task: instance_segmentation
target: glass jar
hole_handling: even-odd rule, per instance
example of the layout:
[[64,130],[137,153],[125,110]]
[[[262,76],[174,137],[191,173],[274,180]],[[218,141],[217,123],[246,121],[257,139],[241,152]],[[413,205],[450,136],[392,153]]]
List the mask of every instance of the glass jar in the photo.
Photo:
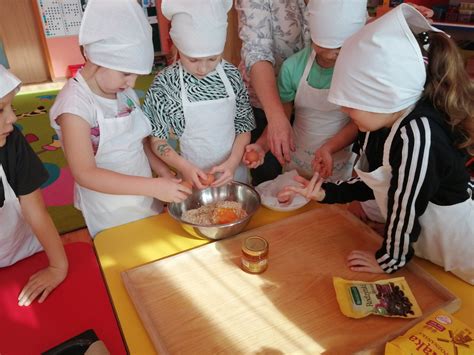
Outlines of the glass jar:
[[268,256],[269,246],[267,241],[263,238],[256,236],[246,237],[242,244],[241,266],[243,270],[249,273],[256,274],[262,273],[267,269],[268,263]]

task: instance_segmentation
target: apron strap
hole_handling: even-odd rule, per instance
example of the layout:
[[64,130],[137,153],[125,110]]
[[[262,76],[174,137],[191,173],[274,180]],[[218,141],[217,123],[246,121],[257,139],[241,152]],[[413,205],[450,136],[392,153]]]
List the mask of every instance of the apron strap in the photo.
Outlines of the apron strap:
[[17,198],[12,188],[8,182],[5,171],[4,172],[3,166],[4,165],[0,164],[0,174],[1,182],[3,185],[5,201],[8,200],[15,199]]
[[183,70],[181,62],[178,62],[179,72],[180,86],[181,94],[180,94],[182,102],[187,104],[188,102],[188,101],[185,88],[183,74]]
[[303,81],[306,82],[309,75],[309,73],[313,65],[314,61],[316,57],[316,53],[315,52],[312,48],[310,56],[307,61],[302,77],[300,80],[300,84],[302,80]]
[[97,99],[95,98],[96,94],[91,90],[86,81],[83,77],[79,71],[74,78],[80,85],[84,90],[86,90],[91,101],[91,105],[93,105],[96,110],[97,115],[96,120],[100,127],[100,123],[104,120],[104,113]]
[[226,89],[226,92],[229,98],[233,99],[235,96],[235,94],[231,84],[228,78],[223,69],[223,67],[220,62],[217,66],[217,71]]

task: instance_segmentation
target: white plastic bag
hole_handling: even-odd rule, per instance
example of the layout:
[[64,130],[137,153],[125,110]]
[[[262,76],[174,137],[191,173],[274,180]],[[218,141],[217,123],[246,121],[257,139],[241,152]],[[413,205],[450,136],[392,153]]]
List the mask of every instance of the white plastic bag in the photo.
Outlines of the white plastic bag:
[[278,202],[277,195],[285,186],[300,186],[300,184],[294,180],[294,177],[298,175],[297,170],[292,170],[282,174],[273,180],[267,181],[260,184],[256,187],[257,192],[260,194],[262,205],[270,209],[278,211],[291,211],[302,207],[310,201],[297,193],[293,200],[288,204]]

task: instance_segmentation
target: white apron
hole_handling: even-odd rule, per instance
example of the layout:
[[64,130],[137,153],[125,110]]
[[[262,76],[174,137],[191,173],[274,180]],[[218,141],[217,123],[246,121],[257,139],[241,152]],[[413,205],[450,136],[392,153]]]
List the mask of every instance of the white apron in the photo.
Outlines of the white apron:
[[[421,230],[418,240],[413,246],[416,255],[443,267],[467,282],[474,284],[474,201],[470,199],[458,204],[449,206],[439,206],[430,202],[425,212],[419,219]],[[372,172],[368,172],[367,159],[364,152],[356,165],[355,169],[360,178],[373,190],[377,204],[384,219],[386,220],[388,207],[388,192],[392,175],[389,160],[389,154],[394,135],[405,116],[395,122],[384,145],[383,160],[383,165]]]
[[[313,174],[311,163],[314,158],[314,152],[346,126],[350,119],[348,116],[340,111],[340,106],[333,104],[328,101],[329,89],[317,89],[310,86],[307,81],[311,69],[315,58],[315,53],[313,49],[299,83],[295,98],[295,119],[293,125],[293,129],[296,149],[292,154],[291,160],[285,167],[285,171],[297,170],[299,174],[307,178],[311,178]],[[351,177],[353,166],[353,156],[350,145],[333,155],[333,174],[328,181],[345,180]]]
[[[185,121],[185,128],[183,133],[179,140],[181,155],[187,160],[206,172],[213,167],[222,163],[230,156],[235,138],[234,120],[236,113],[236,99],[231,84],[224,71],[221,64],[217,65],[216,70],[225,86],[228,97],[214,100],[190,102],[188,99],[183,77],[183,69],[180,62],[179,69],[182,101]],[[248,173],[248,169],[241,163],[236,170],[234,176],[234,180],[239,182],[248,183],[249,178]]]
[[3,166],[0,163],[0,175],[3,186],[5,197],[4,205],[0,209],[0,267],[5,267],[13,264],[20,260],[32,255],[43,249],[41,245],[28,224],[23,218],[19,200],[8,182]]
[[[385,218],[382,214],[380,208],[379,208],[376,200],[370,200],[360,202],[361,207],[370,221],[373,221],[379,223],[384,223],[386,222]],[[359,158],[359,160],[356,166],[355,170],[361,172],[362,169],[362,174],[364,174],[363,171],[368,171],[369,167],[365,153],[364,156]],[[370,136],[370,132],[367,132],[365,138],[364,144],[362,150],[365,151]],[[357,170],[358,167],[361,170]]]
[[[147,177],[152,177],[151,168],[143,147],[143,139],[149,136],[151,132],[151,125],[139,107],[139,103],[135,103],[135,107],[129,115],[120,117],[105,117],[97,101],[97,118],[100,131],[100,140],[95,159],[97,167],[128,175]],[[160,201],[148,196],[124,195],[107,194],[87,189],[75,183],[75,206],[82,211],[90,233],[93,237],[102,230],[154,215],[160,213],[163,207]],[[95,101],[94,95],[88,87],[81,75],[76,77],[83,88],[88,91]],[[120,106],[121,100],[133,100],[122,93],[117,93],[117,100]]]

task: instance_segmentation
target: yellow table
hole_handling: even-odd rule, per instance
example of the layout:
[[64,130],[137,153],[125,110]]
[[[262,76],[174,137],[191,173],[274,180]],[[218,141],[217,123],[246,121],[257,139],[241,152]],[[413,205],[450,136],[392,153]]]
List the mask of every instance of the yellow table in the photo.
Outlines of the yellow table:
[[[154,348],[139,318],[123,284],[120,272],[206,243],[207,241],[193,238],[184,231],[167,213],[110,229],[98,234],[94,242],[97,253],[120,324],[127,344],[131,354],[155,354]],[[474,287],[462,281],[451,274],[445,272],[439,267],[423,260],[417,260],[424,268],[461,299],[462,303],[461,309],[454,315],[474,328]],[[275,212],[262,207],[252,219],[246,229],[254,228],[316,208],[324,208],[324,206],[312,202],[300,210],[286,213]]]

